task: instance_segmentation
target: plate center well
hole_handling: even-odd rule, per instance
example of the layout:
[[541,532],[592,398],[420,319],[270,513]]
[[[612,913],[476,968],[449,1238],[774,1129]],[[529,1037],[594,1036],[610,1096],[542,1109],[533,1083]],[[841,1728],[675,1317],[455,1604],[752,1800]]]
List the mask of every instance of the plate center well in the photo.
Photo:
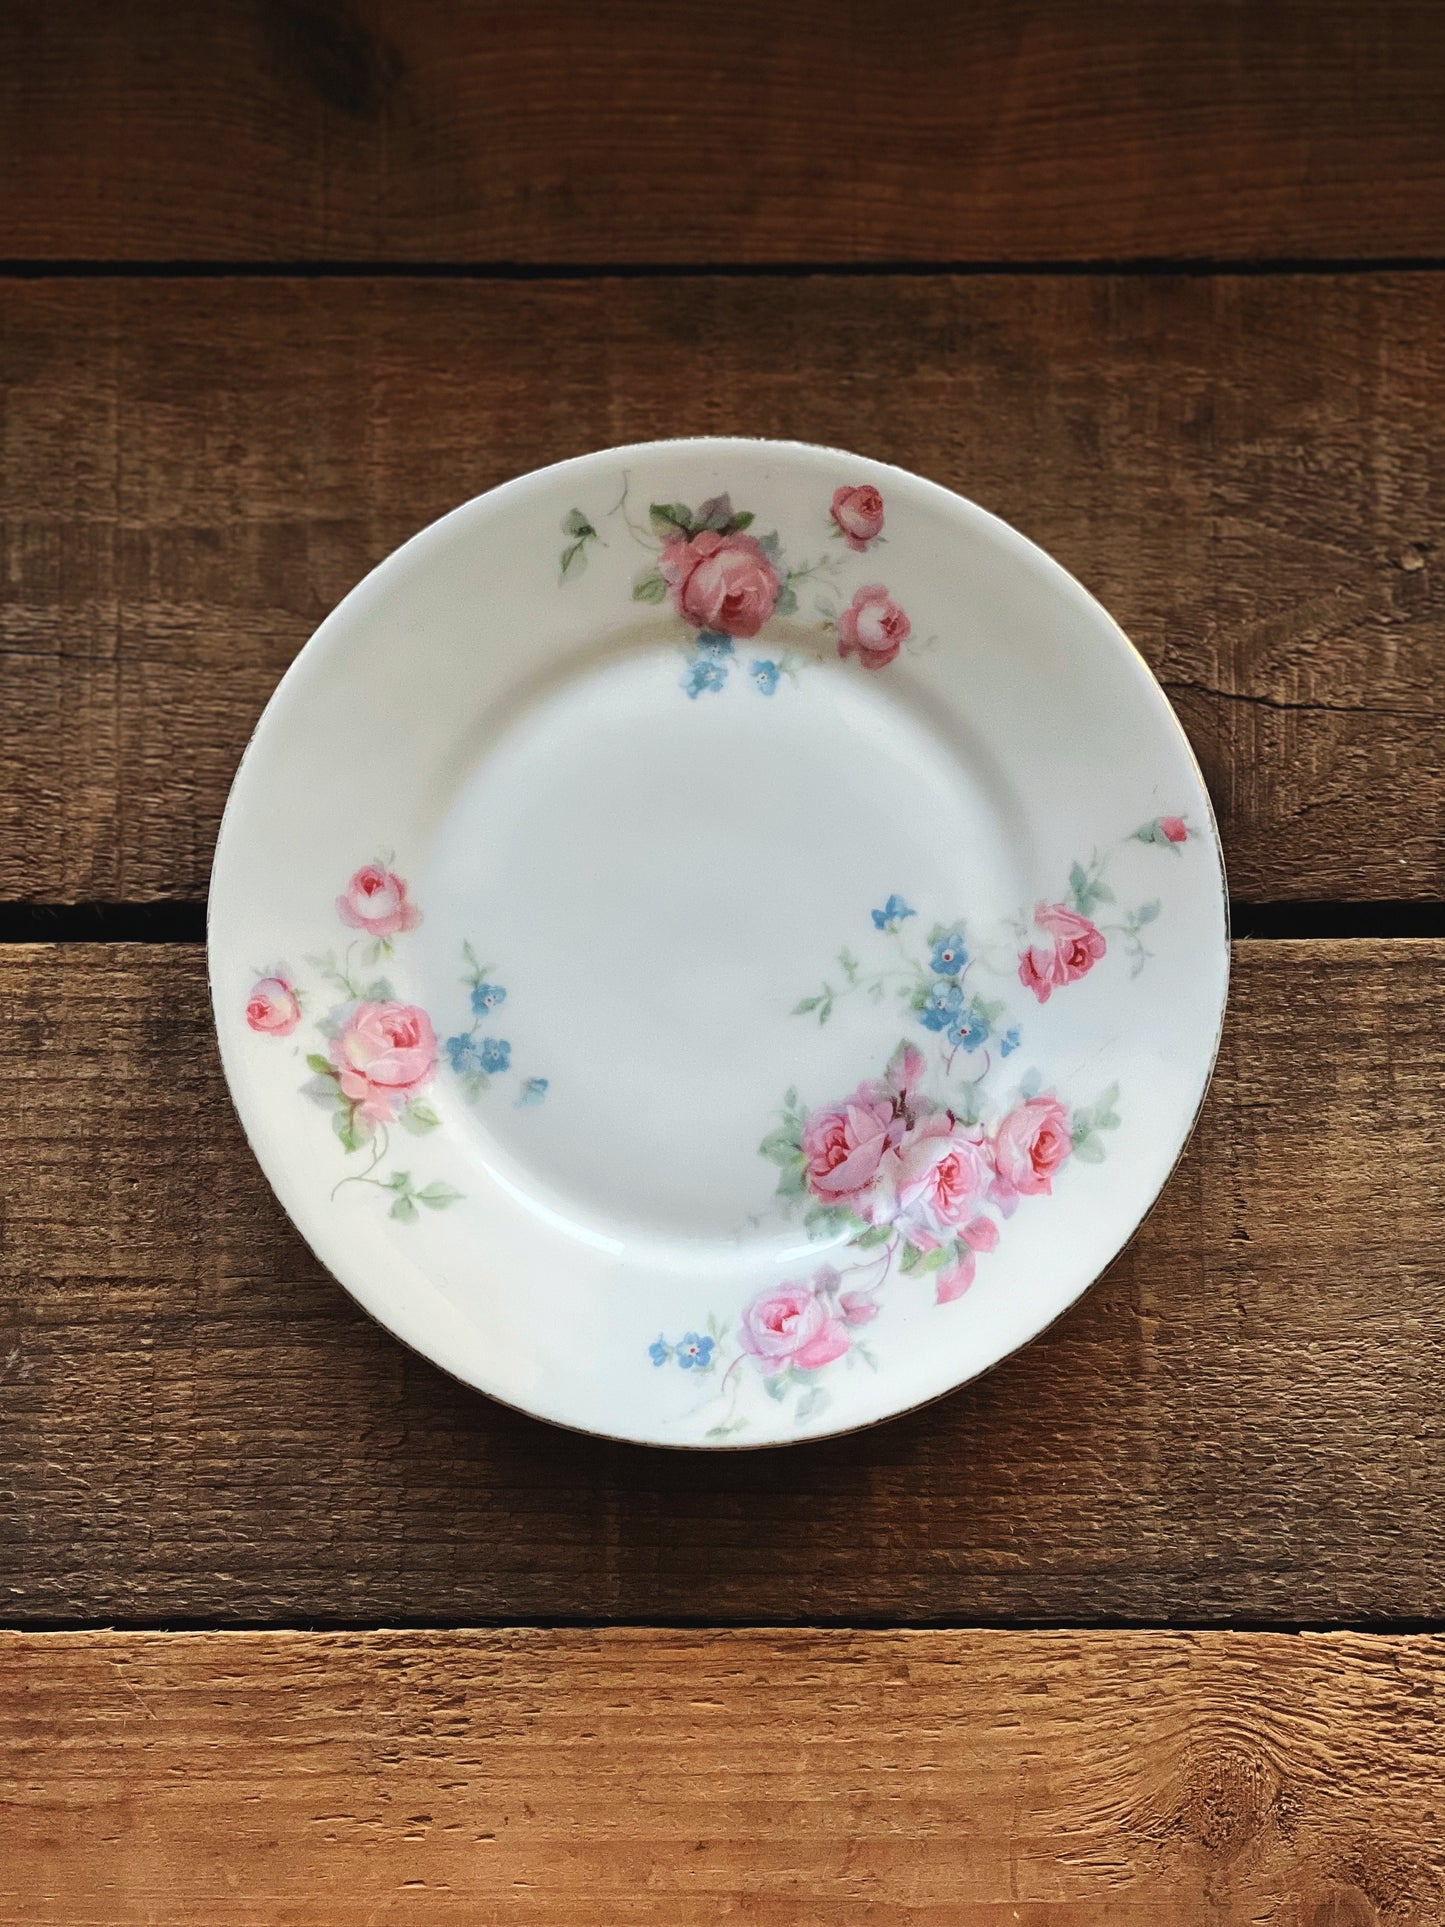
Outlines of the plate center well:
[[[722,688],[685,693],[683,652],[672,647],[638,649],[550,686],[468,762],[432,848],[421,947],[428,1002],[443,1036],[473,1022],[459,962],[464,941],[506,999],[485,1012],[476,1036],[507,1044],[510,1081],[473,1103],[450,1081],[479,1157],[590,1235],[769,1245],[777,1256],[804,1241],[797,1214],[774,1201],[777,1172],[758,1152],[791,1085],[809,1107],[842,1096],[879,1071],[901,1032],[898,1004],[844,994],[826,1025],[795,1008],[825,983],[844,990],[838,955],[880,942],[869,912],[897,893],[918,911],[918,924],[1010,914],[1026,894],[1011,805],[986,757],[940,737],[914,706],[901,674],[884,683],[849,665],[810,660],[770,692],[748,673],[745,645]],[[518,1104],[519,1079],[546,1077],[545,1097]]]

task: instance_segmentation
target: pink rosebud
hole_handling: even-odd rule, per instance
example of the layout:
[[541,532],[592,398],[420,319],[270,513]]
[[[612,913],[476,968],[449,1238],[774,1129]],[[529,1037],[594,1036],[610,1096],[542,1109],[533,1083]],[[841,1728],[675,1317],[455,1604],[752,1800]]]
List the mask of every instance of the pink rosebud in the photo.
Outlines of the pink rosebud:
[[1171,816],[1157,819],[1157,827],[1172,844],[1183,844],[1188,838],[1188,827],[1182,818]]
[[851,1327],[861,1326],[872,1321],[877,1315],[880,1308],[874,1297],[867,1291],[849,1291],[841,1294],[839,1304],[845,1323]]
[[250,992],[246,1007],[246,1019],[250,1028],[259,1033],[283,1037],[294,1031],[301,1018],[300,1002],[294,987],[284,975],[279,972],[259,979]]
[[1106,938],[1090,920],[1062,904],[1037,904],[1034,920],[1045,941],[1028,946],[1020,955],[1018,976],[1025,988],[1031,990],[1041,1004],[1047,1002],[1053,990],[1083,977],[1106,952]]
[[674,537],[663,548],[658,565],[676,612],[694,627],[744,639],[756,636],[772,615],[779,596],[780,580],[775,566],[756,538],[742,533],[723,535],[706,529],[690,538]]
[[336,899],[338,913],[343,923],[377,939],[413,930],[420,921],[420,911],[407,900],[406,884],[399,876],[376,863],[362,866],[353,876],[344,894]]
[[935,1299],[938,1304],[951,1302],[962,1296],[974,1282],[975,1272],[975,1258],[972,1250],[965,1250],[956,1263],[939,1271],[936,1282]]
[[851,604],[838,618],[839,656],[845,658],[856,653],[865,668],[877,670],[888,665],[897,657],[902,644],[911,633],[911,623],[905,612],[882,585],[868,585],[858,590]]
[[337,1035],[328,1042],[328,1054],[337,1071],[342,1094],[360,1106],[360,1116],[371,1124],[393,1120],[432,1078],[437,1058],[435,1033],[426,1012],[418,1007],[387,1001],[362,1003],[350,1008]]
[[807,1371],[816,1370],[847,1353],[851,1342],[843,1322],[809,1282],[788,1282],[761,1292],[745,1310],[738,1337],[742,1350],[755,1359],[761,1372],[770,1377],[790,1366]]
[[884,521],[884,504],[880,492],[870,484],[838,488],[832,499],[831,510],[832,518],[850,549],[861,553],[880,534]]
[[981,1214],[963,1227],[962,1238],[975,1252],[988,1253],[996,1248],[999,1238],[999,1229],[992,1219]]

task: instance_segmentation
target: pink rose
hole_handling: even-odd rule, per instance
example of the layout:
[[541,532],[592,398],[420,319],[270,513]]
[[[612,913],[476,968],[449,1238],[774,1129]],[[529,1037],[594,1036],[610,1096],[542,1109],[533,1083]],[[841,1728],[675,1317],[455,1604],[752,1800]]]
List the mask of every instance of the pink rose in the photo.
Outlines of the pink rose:
[[1011,1214],[1020,1195],[1049,1195],[1053,1178],[1073,1149],[1066,1108],[1055,1098],[1041,1095],[1022,1102],[1001,1121],[996,1131],[993,1149],[997,1175],[992,1194],[995,1202]]
[[805,1121],[800,1142],[807,1163],[806,1180],[815,1195],[825,1204],[859,1207],[863,1196],[878,1179],[882,1162],[891,1149],[896,1114],[891,1100],[877,1093],[877,1087],[863,1087],[841,1105],[817,1110]]
[[[898,1196],[902,1218],[920,1217],[933,1229],[950,1230],[972,1219],[985,1198],[995,1175],[994,1163],[982,1132],[956,1129],[944,1118],[923,1125],[901,1152]],[[944,1133],[934,1134],[933,1123],[943,1123]]]
[[1181,817],[1162,817],[1157,820],[1157,827],[1171,843],[1181,844],[1187,840],[1188,834],[1187,826]]
[[1047,1002],[1053,990],[1083,977],[1106,952],[1106,938],[1089,919],[1060,904],[1037,904],[1034,921],[1047,940],[1027,947],[1020,955],[1018,976],[1025,988],[1031,990],[1041,1004]]
[[880,534],[884,521],[884,504],[880,492],[870,484],[838,488],[832,499],[831,510],[832,518],[850,549],[861,553]]
[[361,867],[351,878],[344,895],[337,898],[337,909],[342,922],[375,938],[384,938],[413,929],[420,922],[420,911],[407,900],[406,885],[400,877],[379,865],[372,864]]
[[881,585],[869,585],[858,590],[851,605],[838,617],[839,655],[844,658],[856,652],[863,667],[876,670],[886,666],[896,658],[903,642],[911,632],[911,624],[906,614]]
[[790,1366],[809,1371],[816,1370],[844,1355],[851,1348],[847,1329],[822,1295],[808,1282],[788,1282],[759,1294],[745,1310],[738,1337],[743,1351],[755,1359],[761,1372],[769,1377]]
[[742,639],[756,636],[773,613],[781,586],[776,568],[757,540],[743,533],[724,535],[706,529],[690,538],[674,537],[665,544],[659,562],[660,573],[670,590],[673,607],[697,629],[717,631]]
[[419,1007],[388,1001],[362,1003],[352,1007],[339,1034],[328,1043],[329,1055],[338,1072],[342,1094],[360,1105],[360,1116],[376,1124],[394,1118],[431,1079],[437,1060],[436,1037],[428,1015]]
[[246,1021],[255,1032],[284,1037],[294,1031],[300,1021],[301,1009],[295,989],[285,976],[279,973],[260,978],[250,992],[246,1007]]

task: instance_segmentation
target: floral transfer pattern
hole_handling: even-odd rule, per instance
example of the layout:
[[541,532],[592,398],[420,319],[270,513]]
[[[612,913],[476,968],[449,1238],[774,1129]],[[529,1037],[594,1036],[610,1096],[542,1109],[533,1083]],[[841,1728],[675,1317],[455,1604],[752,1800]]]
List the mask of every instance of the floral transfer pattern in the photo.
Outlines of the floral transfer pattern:
[[1016,982],[1043,1004],[1100,965],[1114,936],[1136,976],[1148,958],[1141,933],[1160,913],[1156,900],[1097,924],[1089,913],[1117,902],[1105,874],[1128,844],[1154,845],[1179,855],[1193,833],[1182,816],[1153,818],[1108,852],[1072,866],[1067,901],[1040,904],[994,940],[979,942],[962,919],[933,925],[924,944],[909,933],[919,913],[896,892],[870,913],[872,943],[886,954],[869,966],[844,947],[835,973],[792,1014],[825,1024],[845,996],[896,1002],[923,1034],[901,1039],[882,1071],[843,1096],[811,1105],[789,1089],[777,1125],[762,1141],[759,1154],[777,1167],[776,1197],[810,1235],[847,1257],[758,1293],[732,1329],[716,1318],[675,1342],[661,1334],[648,1350],[655,1368],[675,1364],[709,1382],[722,1414],[707,1436],[725,1438],[751,1423],[739,1403],[750,1378],[802,1424],[826,1406],[830,1371],[877,1364],[863,1331],[878,1318],[889,1291],[919,1292],[940,1307],[962,1299],[1019,1207],[1049,1197],[1070,1166],[1103,1161],[1107,1134],[1119,1126],[1117,1083],[1080,1103],[1051,1088],[1035,1068],[1016,1080],[1003,1065],[1023,1042],[1024,1024],[1013,1022],[1006,996],[986,997],[976,985],[979,973]]
[[[427,1098],[441,1061],[433,1020],[422,1007],[399,1000],[387,976],[370,974],[395,954],[396,940],[418,927],[422,913],[410,899],[405,881],[384,861],[358,868],[335,903],[338,920],[355,935],[339,958],[335,950],[306,958],[328,995],[314,1023],[318,1045],[304,1059],[312,1075],[302,1091],[330,1113],[333,1130],[346,1157],[370,1154],[364,1170],[343,1174],[332,1191],[333,1199],[347,1184],[365,1184],[389,1195],[389,1217],[403,1223],[416,1222],[421,1209],[441,1211],[463,1195],[440,1179],[417,1184],[409,1170],[390,1168],[394,1128],[421,1138],[442,1121]],[[484,1032],[484,1025],[507,995],[464,944],[472,1017],[469,1029],[446,1040],[446,1054],[468,1100],[476,1100],[510,1065],[511,1043]],[[246,1001],[246,1021],[253,1032],[274,1038],[287,1038],[299,1027],[313,993],[303,994],[288,966],[280,963],[258,976]],[[527,1078],[515,1100],[519,1106],[538,1102],[547,1090],[547,1079]]]
[[[601,520],[620,519],[632,537],[655,554],[634,580],[634,601],[669,606],[690,632],[680,686],[691,699],[723,691],[740,662],[737,644],[756,643],[769,623],[798,614],[800,585],[808,581],[823,591],[815,600],[816,629],[833,643],[840,658],[855,658],[864,669],[879,670],[893,662],[913,632],[908,614],[883,584],[870,583],[848,592],[836,580],[842,556],[825,554],[810,562],[789,562],[777,532],[754,534],[755,514],[734,508],[728,493],[712,497],[693,508],[680,502],[650,504],[645,528],[629,514],[625,482],[621,496]],[[827,517],[829,536],[846,553],[862,554],[884,541],[885,504],[878,488],[866,484],[840,486],[833,494]],[[559,578],[564,584],[584,572],[590,546],[603,540],[593,519],[576,506],[563,519]],[[761,695],[772,696],[784,678],[792,682],[816,657],[805,651],[760,652],[746,662],[746,679]]]

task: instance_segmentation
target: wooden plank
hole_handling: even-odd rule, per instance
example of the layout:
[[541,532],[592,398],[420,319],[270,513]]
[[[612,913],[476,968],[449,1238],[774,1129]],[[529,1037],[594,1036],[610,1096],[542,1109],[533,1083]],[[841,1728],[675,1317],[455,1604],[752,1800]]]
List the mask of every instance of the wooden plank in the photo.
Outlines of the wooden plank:
[[628,0],[499,9],[446,0],[420,7],[397,0],[227,0],[180,15],[160,0],[18,0],[0,14],[0,254],[20,258],[618,262],[1069,259],[1135,256],[1406,256],[1445,251],[1445,22],[1433,0],[1282,0],[1166,7],[1140,0],[1084,9],[1065,0],[997,0],[983,8],[929,0],[906,11],[736,0],[723,21]]
[[319,1270],[272,1201],[231,1118],[212,1053],[200,955],[190,948],[80,947],[0,950],[0,1197],[5,1212],[0,1305],[0,1596],[11,1621],[419,1622],[592,1618],[724,1620],[1119,1619],[1309,1623],[1440,1616],[1445,1608],[1445,1421],[1439,1396],[1445,1315],[1444,943],[1241,943],[1220,1071],[1194,1144],[1129,1254],[1056,1328],[992,1374],[932,1409],[855,1438],[779,1454],[685,1455],[584,1440],[510,1413],[463,1389],[383,1335]]
[[1197,745],[1221,814],[1237,897],[1439,899],[1445,892],[1445,625],[1437,544],[1442,508],[1437,424],[1445,407],[1445,277],[1391,276],[1326,279],[813,279],[512,284],[381,282],[12,283],[0,292],[0,898],[134,900],[203,895],[215,826],[238,754],[274,682],[326,609],[396,542],[458,500],[538,464],[626,439],[690,432],[761,432],[858,447],[919,469],[997,509],[1061,557],[1117,614],[1166,683]]
[[1094,1632],[610,1632],[0,1636],[0,1784],[8,1787],[0,1905],[29,1927],[329,1927],[337,1920],[422,1923],[505,1921],[671,1927],[737,1917],[767,1927],[866,1922],[872,1927],[1258,1927],[1362,1927],[1445,1918],[1445,1639]]

